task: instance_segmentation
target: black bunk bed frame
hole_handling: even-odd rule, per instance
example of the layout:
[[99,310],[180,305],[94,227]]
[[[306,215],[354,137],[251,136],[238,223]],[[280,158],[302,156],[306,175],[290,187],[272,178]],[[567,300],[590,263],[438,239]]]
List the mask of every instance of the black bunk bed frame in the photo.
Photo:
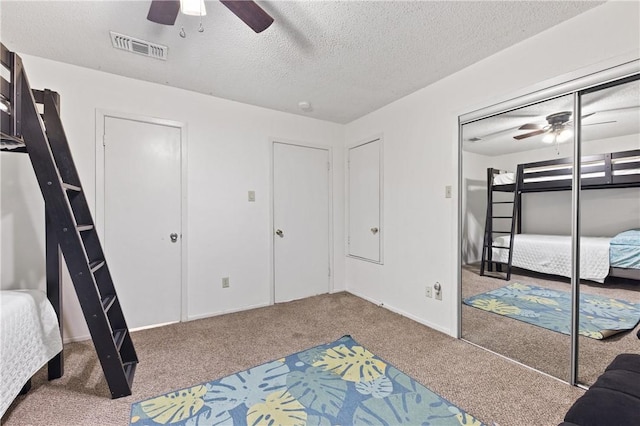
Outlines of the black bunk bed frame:
[[[494,177],[504,171],[493,168],[487,168],[487,206],[480,275],[510,280],[512,268],[514,234],[521,234],[522,225],[521,202],[522,194],[527,193],[572,190],[572,179],[557,178],[572,174],[573,158],[562,158],[553,160],[519,164],[516,169],[514,183],[493,185]],[[625,151],[585,156],[581,158],[580,172],[582,176],[580,189],[603,189],[640,187],[640,173],[628,174],[619,174],[625,170],[640,169],[640,150]],[[640,280],[640,270],[636,273],[624,269],[612,267],[609,275]],[[508,251],[508,262],[493,261],[493,248]],[[510,235],[509,246],[494,245],[494,235]],[[512,205],[511,214],[507,215],[502,211],[500,216],[495,213],[497,203]],[[507,200],[495,200],[494,192],[512,193],[514,198]],[[598,173],[597,177],[583,177],[593,173]],[[496,219],[503,222],[498,225],[494,223]]]
[[[117,398],[130,395],[138,359],[99,239],[60,118],[60,96],[54,91],[31,89],[20,57],[0,43],[0,61],[11,81],[0,77],[0,151],[28,154],[45,202],[46,246],[46,277],[47,295],[55,310],[62,331],[61,252],[64,257],[112,397]],[[63,376],[63,351],[48,363],[49,381]],[[23,390],[28,390],[29,382]]]

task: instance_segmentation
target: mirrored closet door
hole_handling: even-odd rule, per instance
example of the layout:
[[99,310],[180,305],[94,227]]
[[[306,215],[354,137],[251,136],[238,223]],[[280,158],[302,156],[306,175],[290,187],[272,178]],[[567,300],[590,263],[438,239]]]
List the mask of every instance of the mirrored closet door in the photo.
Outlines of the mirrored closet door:
[[619,79],[600,75],[581,86],[573,81],[571,90],[554,90],[562,96],[538,96],[542,101],[526,101],[536,96],[521,98],[522,107],[510,108],[500,105],[502,112],[466,116],[460,127],[461,338],[572,384],[592,384],[617,354],[628,352],[640,352],[636,335],[640,318],[640,75],[635,64],[633,73],[617,70]]
[[[572,181],[571,170],[573,159],[573,95],[568,95],[538,103],[462,125],[462,199],[464,212],[462,224],[462,338],[490,350],[564,380],[569,380],[570,365],[571,271]],[[560,258],[555,257],[556,252],[562,253]]]
[[579,94],[582,119],[581,134],[582,173],[580,201],[580,237],[581,276],[579,292],[578,382],[590,386],[619,353],[640,353],[640,343],[634,330],[640,317],[640,189],[638,185],[640,170],[640,81],[637,77],[587,90]]

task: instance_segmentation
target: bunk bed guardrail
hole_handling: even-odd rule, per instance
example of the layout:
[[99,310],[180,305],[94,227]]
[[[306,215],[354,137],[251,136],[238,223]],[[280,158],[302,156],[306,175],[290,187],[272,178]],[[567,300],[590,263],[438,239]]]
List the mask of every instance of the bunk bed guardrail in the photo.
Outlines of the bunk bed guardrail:
[[21,123],[19,115],[14,112],[19,111],[21,107],[22,87],[21,81],[22,77],[22,62],[18,56],[11,53],[4,45],[0,43],[0,145],[0,149],[18,152],[26,152],[25,144],[21,134]]
[[[554,191],[566,191],[572,189],[573,157],[519,164],[515,173],[493,168],[487,168],[487,207],[481,269],[480,274],[509,280],[512,266],[514,235],[522,233],[521,194],[526,193]],[[600,189],[640,187],[640,149],[583,156],[580,163],[581,189]],[[513,203],[512,217],[496,216],[494,212],[495,197],[493,192],[513,193],[513,200],[505,203]],[[494,223],[494,219],[511,219],[511,229],[501,232]],[[508,262],[494,259],[493,252],[495,248],[508,251]],[[494,234],[510,235],[508,246],[496,244],[494,240]],[[619,275],[616,269],[611,267],[612,275],[635,278],[640,275],[638,271]],[[502,272],[502,266],[506,266],[506,276],[487,275],[486,271],[493,272],[492,265],[496,265],[497,272]]]
[[[589,189],[623,188],[640,186],[640,149],[586,156],[582,157],[580,169],[581,177],[581,189]],[[522,164],[522,182],[520,192],[538,192],[558,190],[570,190],[572,185],[573,159],[571,157],[559,159]],[[511,173],[496,169],[490,168],[490,175],[503,177],[498,184],[494,178],[490,183],[492,191],[513,191],[517,173]]]

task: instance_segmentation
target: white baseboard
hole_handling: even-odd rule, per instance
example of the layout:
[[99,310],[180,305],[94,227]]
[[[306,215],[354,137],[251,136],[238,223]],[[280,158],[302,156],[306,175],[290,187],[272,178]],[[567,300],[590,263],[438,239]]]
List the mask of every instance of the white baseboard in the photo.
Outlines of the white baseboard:
[[272,305],[271,303],[263,303],[261,304],[252,305],[240,308],[222,311],[215,312],[196,315],[188,316],[188,321],[213,317],[233,313],[240,312],[248,310],[260,308]]
[[[82,335],[80,336],[68,337],[63,339],[64,344],[68,343],[77,342],[83,341],[92,339],[90,335]],[[170,322],[151,325],[134,328],[130,329],[130,332],[133,332],[148,329],[164,326],[176,323],[179,321],[173,321],[175,322]]]
[[71,343],[75,342],[79,342],[89,340],[91,339],[91,337],[88,333],[87,335],[76,336],[72,337],[65,337],[63,340],[63,344]]
[[414,321],[433,329],[448,335],[455,338],[455,335],[451,334],[451,330],[432,323],[407,312],[401,309],[388,305],[364,295],[357,292],[351,290],[347,290],[348,293],[352,294],[357,297],[361,298],[393,312],[408,318]]
[[[212,317],[258,308],[259,308],[271,305],[267,303],[265,304],[261,304],[249,306],[247,307],[217,312],[202,314],[188,317],[187,322],[190,321]],[[165,326],[173,324],[180,322],[181,321],[175,321],[173,322],[169,322],[139,327],[130,329],[131,332],[139,331],[149,329]],[[72,337],[65,337],[63,340],[63,344],[83,341],[92,339],[88,333],[87,335],[76,336]]]
[[[382,303],[363,294],[350,290],[345,290],[341,289],[331,293],[346,292],[389,310],[390,311],[396,313],[428,327],[446,334],[450,336],[455,337],[450,330],[425,320],[398,308]],[[187,321],[190,321],[207,318],[254,309],[270,306],[272,303],[264,303],[240,308],[189,316]],[[83,336],[65,337],[64,344],[83,341],[91,339],[90,335],[81,335]],[[131,329],[132,332],[169,325],[176,322],[170,322],[166,323],[158,324]]]

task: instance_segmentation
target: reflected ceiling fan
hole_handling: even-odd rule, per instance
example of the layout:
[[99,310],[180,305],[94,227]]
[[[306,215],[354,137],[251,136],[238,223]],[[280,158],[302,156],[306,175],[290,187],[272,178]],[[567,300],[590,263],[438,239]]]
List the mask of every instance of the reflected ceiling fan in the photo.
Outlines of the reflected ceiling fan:
[[[553,143],[561,143],[569,140],[573,133],[573,122],[571,119],[572,111],[562,111],[557,113],[549,114],[546,118],[548,124],[544,125],[533,123],[528,123],[519,127],[518,130],[534,130],[531,132],[514,136],[514,139],[519,140],[545,134],[542,142]],[[611,123],[617,122],[615,120],[595,123],[583,124],[581,126],[587,126]],[[597,113],[593,112],[582,116],[582,120]]]
[[[174,25],[179,11],[185,14],[199,16],[206,15],[206,10],[204,4],[204,0],[152,0],[147,19],[153,22],[165,25]],[[274,19],[263,10],[259,5],[252,1],[248,0],[219,0],[224,5],[254,31],[259,33],[265,30],[273,23]]]

